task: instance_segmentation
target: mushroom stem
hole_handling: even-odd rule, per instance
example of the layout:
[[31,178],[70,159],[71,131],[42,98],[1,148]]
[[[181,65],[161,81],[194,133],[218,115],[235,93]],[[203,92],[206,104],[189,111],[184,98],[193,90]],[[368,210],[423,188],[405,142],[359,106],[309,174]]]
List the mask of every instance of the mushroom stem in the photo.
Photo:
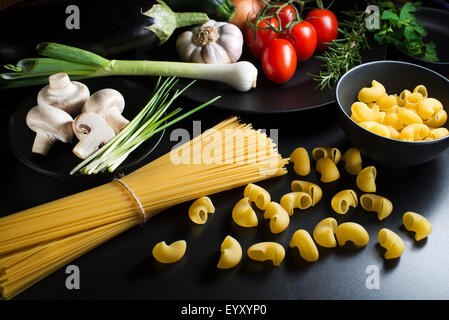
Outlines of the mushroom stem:
[[56,140],[54,137],[48,135],[48,134],[39,132],[41,133],[37,133],[32,147],[32,152],[35,153],[43,155],[47,155],[47,154],[49,150]]
[[129,120],[128,120],[122,116],[120,112],[116,109],[114,109],[109,112],[106,116],[106,120],[107,122],[114,131],[116,135],[117,134],[129,123]]

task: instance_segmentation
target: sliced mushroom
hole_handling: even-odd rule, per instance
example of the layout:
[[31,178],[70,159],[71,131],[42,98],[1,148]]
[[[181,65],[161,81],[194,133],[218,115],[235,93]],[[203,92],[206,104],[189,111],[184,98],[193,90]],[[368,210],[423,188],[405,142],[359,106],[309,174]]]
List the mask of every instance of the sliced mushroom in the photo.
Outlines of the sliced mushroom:
[[63,110],[48,106],[40,105],[31,108],[26,117],[26,122],[29,128],[37,133],[32,148],[32,152],[39,154],[46,155],[53,144],[57,140],[67,143],[71,141],[73,136],[72,124],[73,120],[71,116]]
[[98,114],[102,116],[113,129],[116,134],[120,132],[129,122],[129,121],[121,115],[123,111],[125,104],[124,98],[118,90],[106,88],[98,91],[91,95],[87,100],[83,108],[83,112],[93,112]]
[[49,77],[49,84],[40,90],[38,94],[37,101],[38,105],[55,107],[63,110],[70,114],[73,117],[80,113],[85,102],[89,98],[90,94],[89,89],[82,83],[70,80],[69,76],[65,73],[58,73]]
[[115,137],[115,134],[113,130],[102,117],[95,113],[89,112],[83,112],[73,120],[73,131],[80,141],[73,149],[73,153],[81,159],[85,159],[95,152],[105,144]]

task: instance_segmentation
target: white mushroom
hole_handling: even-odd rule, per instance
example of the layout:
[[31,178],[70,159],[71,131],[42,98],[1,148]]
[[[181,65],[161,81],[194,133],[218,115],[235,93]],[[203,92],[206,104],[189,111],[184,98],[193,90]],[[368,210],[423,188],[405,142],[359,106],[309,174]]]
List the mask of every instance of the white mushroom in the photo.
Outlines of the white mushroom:
[[53,143],[57,140],[67,143],[71,141],[73,136],[72,124],[73,120],[69,114],[62,110],[52,107],[43,105],[39,105],[32,108],[28,113],[26,117],[26,122],[29,128],[37,133],[32,148],[32,152],[39,154],[46,155]]
[[113,129],[116,134],[120,132],[129,122],[129,121],[121,115],[123,111],[125,105],[125,101],[121,93],[116,90],[107,88],[108,89],[103,89],[96,92],[89,97],[83,107],[83,112],[93,112],[98,114],[102,116]]
[[69,76],[65,73],[58,73],[49,77],[49,84],[40,90],[38,94],[37,101],[38,105],[55,107],[63,110],[70,114],[73,117],[80,113],[85,102],[89,97],[90,93],[88,88],[82,83],[70,80]]
[[105,144],[115,137],[115,134],[113,130],[102,117],[97,114],[89,112],[83,112],[73,120],[73,131],[80,141],[73,149],[73,153],[81,159],[85,159],[95,152]]

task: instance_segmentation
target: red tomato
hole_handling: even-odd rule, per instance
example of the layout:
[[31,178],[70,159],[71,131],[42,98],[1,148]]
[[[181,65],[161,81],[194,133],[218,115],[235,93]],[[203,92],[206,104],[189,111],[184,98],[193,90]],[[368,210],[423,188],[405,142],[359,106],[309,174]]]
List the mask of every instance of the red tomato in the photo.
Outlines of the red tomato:
[[[278,38],[280,35],[272,30],[257,29],[256,35],[254,38],[254,30],[250,27],[246,25],[245,34],[246,41],[251,52],[256,58],[260,59],[262,54],[263,48],[273,40]],[[275,28],[279,28],[279,24],[277,18],[270,18],[260,21],[257,25],[257,27],[264,28],[271,26]]]
[[323,50],[327,49],[328,45],[322,43],[325,42],[329,43],[337,38],[338,34],[338,23],[337,19],[335,15],[332,11],[324,9],[314,9],[307,14],[306,19],[309,22],[313,25],[316,31],[318,40],[318,49]]
[[317,34],[314,28],[310,23],[306,21],[302,21],[302,22],[295,24],[288,35],[284,35],[283,37],[292,43],[295,48],[297,56],[299,62],[303,62],[309,59],[313,54],[316,48],[317,44]]
[[297,60],[295,48],[293,46],[290,42],[284,39],[275,39],[264,48],[262,55],[262,67],[265,74],[268,79],[273,82],[279,84],[287,82],[295,73],[297,65]]
[[[281,23],[281,27],[284,29],[288,23],[294,20],[296,16],[297,12],[294,6],[290,4],[284,7],[279,11],[278,15],[280,19]],[[269,14],[274,14],[278,11],[276,9],[272,9]]]

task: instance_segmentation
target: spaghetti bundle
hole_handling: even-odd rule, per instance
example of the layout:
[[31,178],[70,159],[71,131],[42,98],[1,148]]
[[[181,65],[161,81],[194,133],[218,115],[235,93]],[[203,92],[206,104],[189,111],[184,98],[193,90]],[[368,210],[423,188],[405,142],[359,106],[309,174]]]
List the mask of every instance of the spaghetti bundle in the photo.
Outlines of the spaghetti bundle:
[[10,299],[46,276],[78,257],[124,231],[147,220],[159,212],[174,205],[200,197],[281,175],[286,173],[284,166],[288,160],[282,158],[272,140],[263,133],[254,129],[250,125],[241,123],[238,118],[232,117],[222,122],[186,143],[128,175],[110,182],[104,185],[7,216],[0,219],[0,292],[3,299]]

